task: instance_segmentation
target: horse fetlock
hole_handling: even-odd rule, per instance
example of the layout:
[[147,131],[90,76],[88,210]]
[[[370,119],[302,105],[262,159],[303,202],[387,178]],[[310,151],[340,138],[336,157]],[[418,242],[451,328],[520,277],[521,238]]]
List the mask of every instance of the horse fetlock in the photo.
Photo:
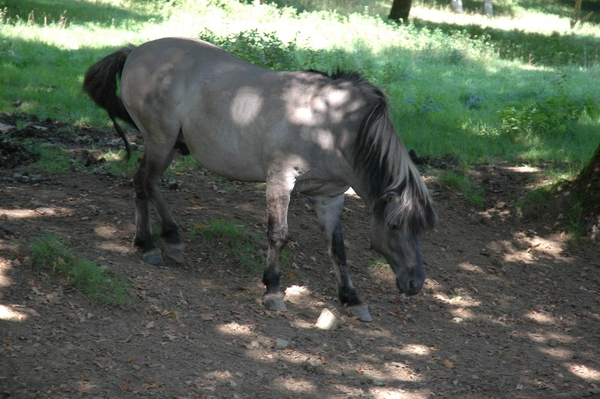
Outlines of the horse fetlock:
[[349,307],[354,306],[361,305],[362,302],[357,293],[355,288],[351,288],[346,286],[338,286],[338,294],[340,302],[344,305],[348,305]]
[[277,266],[271,266],[266,268],[263,274],[262,282],[267,288],[267,292],[279,292],[280,276],[277,270]]
[[133,246],[145,253],[150,251],[156,249],[156,247],[153,240],[152,239],[151,235],[147,234],[141,234],[141,235],[136,233],[134,237],[132,242]]
[[266,292],[263,297],[263,302],[267,308],[278,311],[287,311],[287,308],[284,302],[284,294],[280,292],[276,292],[272,293]]

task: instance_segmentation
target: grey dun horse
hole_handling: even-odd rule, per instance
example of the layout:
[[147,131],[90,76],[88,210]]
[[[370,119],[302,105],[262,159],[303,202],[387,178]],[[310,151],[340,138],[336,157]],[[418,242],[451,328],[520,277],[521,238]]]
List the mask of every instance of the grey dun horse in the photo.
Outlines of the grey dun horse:
[[[339,300],[357,317],[365,321],[372,320],[367,306],[359,297],[349,275],[342,232],[344,194],[350,186],[363,199],[371,213],[370,234],[372,247],[385,257],[395,272],[397,288],[406,295],[415,295],[422,289],[425,279],[420,250],[420,237],[424,232],[433,228],[437,219],[428,190],[409,156],[390,119],[388,103],[383,92],[362,79],[358,73],[338,71],[330,76],[317,71],[283,72],[266,70],[248,63],[209,43],[185,38],[163,38],[140,45],[121,48],[90,67],[85,76],[83,90],[101,107],[106,109],[130,155],[130,148],[126,136],[117,122],[118,118],[136,127],[143,134],[145,153],[139,169],[134,174],[136,229],[134,245],[140,248],[145,262],[156,265],[164,264],[162,253],[153,242],[150,221],[150,202],[160,218],[165,256],[177,262],[183,262],[184,245],[178,227],[161,195],[158,182],[178,151],[185,155],[190,154],[207,169],[228,179],[252,182],[266,182],[268,253],[263,279],[266,289],[263,300],[268,308],[286,311],[279,275],[279,257],[288,237],[287,213],[291,192],[301,193],[309,199],[317,213],[337,279]],[[116,92],[120,82],[120,98]]]

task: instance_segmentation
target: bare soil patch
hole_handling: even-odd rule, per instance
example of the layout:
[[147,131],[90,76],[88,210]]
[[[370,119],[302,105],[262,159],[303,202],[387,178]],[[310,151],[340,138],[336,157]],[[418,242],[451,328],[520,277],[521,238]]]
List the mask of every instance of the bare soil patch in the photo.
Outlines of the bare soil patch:
[[[374,322],[364,324],[349,317],[337,301],[333,274],[314,214],[301,197],[293,197],[288,221],[293,239],[289,249],[290,265],[283,272],[283,283],[287,288],[287,313],[274,313],[262,307],[262,271],[245,271],[216,245],[210,246],[191,234],[193,225],[213,219],[231,220],[249,230],[264,233],[266,210],[262,185],[227,182],[200,169],[171,176],[178,182],[164,186],[164,195],[187,238],[186,264],[159,267],[143,264],[131,244],[134,230],[133,193],[128,174],[94,174],[95,150],[121,145],[112,132],[70,129],[50,121],[30,121],[29,132],[13,131],[8,137],[18,143],[33,141],[70,146],[74,158],[89,159],[88,166],[55,175],[37,171],[35,180],[21,167],[0,169],[0,398],[438,398],[576,398],[600,396],[600,258],[597,244],[571,244],[555,229],[555,217],[527,223],[516,218],[512,204],[526,192],[530,172],[507,165],[482,165],[475,170],[486,188],[485,209],[475,209],[460,196],[437,184],[432,166],[422,169],[429,186],[437,190],[435,198],[440,219],[437,231],[424,237],[422,247],[428,279],[422,294],[406,299],[398,296],[391,271],[375,265],[380,256],[368,248],[368,211],[359,199],[347,196],[344,231],[354,283],[370,307]],[[36,274],[29,263],[27,247],[33,238],[49,232],[60,236],[74,253],[110,268],[128,279],[134,301],[131,308],[95,304],[69,285],[60,275]],[[313,326],[325,307],[341,320],[341,328],[329,332]]]

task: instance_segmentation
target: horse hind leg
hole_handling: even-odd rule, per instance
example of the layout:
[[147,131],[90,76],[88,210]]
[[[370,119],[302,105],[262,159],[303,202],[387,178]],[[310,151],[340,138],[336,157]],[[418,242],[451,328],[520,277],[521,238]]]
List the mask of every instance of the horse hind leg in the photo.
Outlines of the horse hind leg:
[[165,203],[159,188],[159,181],[163,173],[172,161],[176,153],[174,148],[162,152],[152,151],[148,146],[142,164],[133,177],[136,196],[136,234],[134,240],[134,245],[142,249],[142,256],[145,262],[157,265],[164,265],[164,260],[161,253],[153,241],[150,220],[150,214],[149,203],[153,205],[159,217],[161,224],[161,236],[163,240],[165,254],[171,259],[178,263],[183,263],[183,255],[184,245],[179,234],[179,229]]
[[368,322],[372,321],[367,304],[361,301],[351,280],[346,260],[346,255],[342,230],[342,218],[344,199],[344,193],[335,197],[321,196],[308,197],[316,211],[323,234],[328,246],[328,253],[332,263],[336,277],[338,286],[338,296],[341,304],[347,307],[350,314],[362,321]]

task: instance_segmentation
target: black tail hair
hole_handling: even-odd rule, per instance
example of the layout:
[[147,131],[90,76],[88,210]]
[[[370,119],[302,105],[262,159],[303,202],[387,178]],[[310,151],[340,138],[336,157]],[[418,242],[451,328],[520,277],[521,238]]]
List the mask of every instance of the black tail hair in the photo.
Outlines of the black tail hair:
[[118,134],[122,138],[126,148],[127,154],[126,160],[129,160],[131,153],[130,145],[124,132],[116,120],[116,117],[128,123],[137,129],[135,123],[125,108],[122,100],[117,94],[117,83],[121,76],[122,71],[127,58],[135,48],[132,44],[118,50],[102,59],[90,67],[87,71],[84,80],[83,87],[83,91],[88,94],[97,105],[106,110]]

